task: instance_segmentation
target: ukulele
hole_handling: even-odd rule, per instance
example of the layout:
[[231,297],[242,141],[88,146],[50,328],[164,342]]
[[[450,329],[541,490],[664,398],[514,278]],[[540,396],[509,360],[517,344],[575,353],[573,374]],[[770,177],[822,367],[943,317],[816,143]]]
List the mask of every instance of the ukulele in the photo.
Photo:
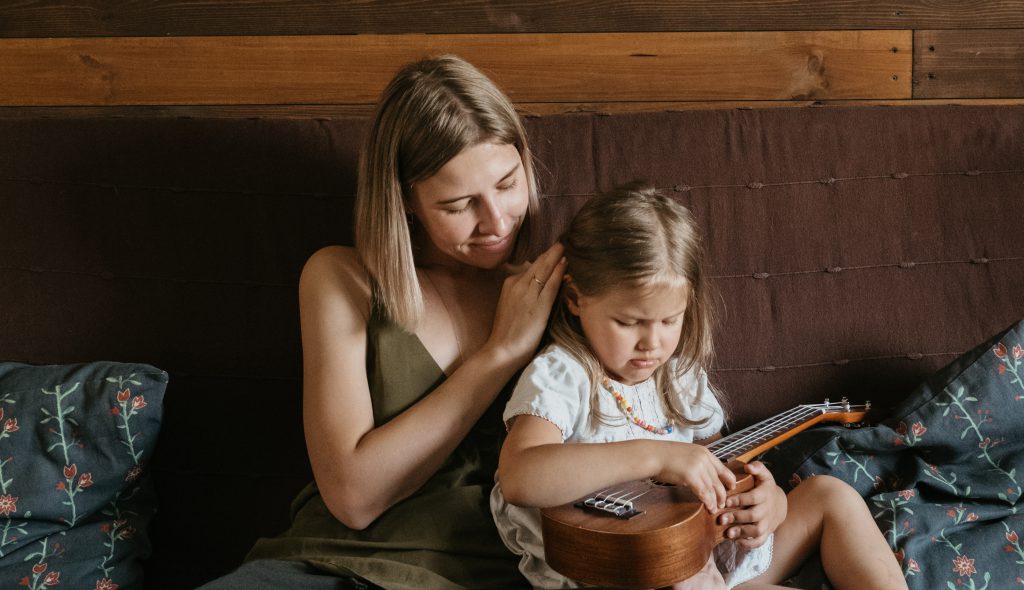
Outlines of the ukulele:
[[[598,492],[574,502],[541,510],[545,557],[550,566],[570,579],[592,585],[625,588],[660,588],[688,578],[700,570],[707,561],[715,545],[724,540],[725,527],[717,524],[717,517],[721,512],[712,513],[686,488],[648,479],[624,483]],[[742,466],[766,450],[819,422],[857,423],[870,409],[870,404],[852,407],[845,398],[839,403],[802,405],[717,440],[706,447],[737,474],[737,483],[730,496],[754,488],[753,477],[742,470]]]

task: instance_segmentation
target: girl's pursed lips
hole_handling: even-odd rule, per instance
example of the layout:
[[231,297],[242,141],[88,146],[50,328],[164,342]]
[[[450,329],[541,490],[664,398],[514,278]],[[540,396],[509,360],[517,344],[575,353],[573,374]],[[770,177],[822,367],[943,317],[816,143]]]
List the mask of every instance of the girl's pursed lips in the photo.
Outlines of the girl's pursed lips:
[[658,360],[656,359],[631,359],[630,362],[632,364],[639,367],[649,367],[657,364]]

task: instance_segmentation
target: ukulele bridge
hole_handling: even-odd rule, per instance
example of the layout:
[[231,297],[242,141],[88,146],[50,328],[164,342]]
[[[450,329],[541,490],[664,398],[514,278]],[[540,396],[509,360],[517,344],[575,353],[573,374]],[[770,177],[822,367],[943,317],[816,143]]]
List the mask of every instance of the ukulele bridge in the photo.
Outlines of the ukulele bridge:
[[611,515],[621,519],[629,519],[642,513],[642,511],[636,509],[633,502],[605,496],[601,495],[596,495],[573,504],[578,508],[588,511]]

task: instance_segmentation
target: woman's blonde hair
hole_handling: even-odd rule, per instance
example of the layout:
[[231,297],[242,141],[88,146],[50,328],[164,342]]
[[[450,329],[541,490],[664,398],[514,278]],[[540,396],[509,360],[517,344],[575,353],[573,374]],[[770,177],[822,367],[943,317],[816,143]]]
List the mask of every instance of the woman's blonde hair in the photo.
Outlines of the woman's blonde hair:
[[[633,182],[591,199],[579,210],[562,238],[570,282],[566,285],[553,312],[549,332],[553,341],[566,349],[586,367],[591,385],[591,406],[596,412],[592,417],[607,422],[609,417],[597,415],[599,388],[605,372],[589,345],[578,318],[568,310],[567,298],[573,295],[569,290],[588,297],[601,296],[616,289],[629,288],[654,289],[683,285],[687,292],[687,303],[683,318],[681,337],[673,356],[677,362],[663,364],[654,371],[656,389],[663,398],[672,420],[681,425],[698,426],[706,424],[707,420],[696,422],[686,418],[679,405],[687,394],[678,390],[679,377],[693,369],[709,370],[713,356],[712,330],[714,321],[712,288],[705,267],[705,255],[698,229],[689,211],[669,196],[638,182]],[[697,405],[702,402],[698,391],[697,399],[684,400]]]
[[370,276],[374,303],[387,317],[410,331],[414,329],[425,308],[415,269],[410,226],[406,216],[406,205],[413,184],[431,177],[450,160],[465,149],[486,141],[514,145],[521,156],[529,191],[529,209],[518,238],[520,246],[526,241],[530,213],[536,210],[537,192],[531,155],[522,123],[512,104],[490,79],[460,57],[444,55],[408,64],[398,72],[383,92],[368,136],[360,156],[355,213],[355,245]]

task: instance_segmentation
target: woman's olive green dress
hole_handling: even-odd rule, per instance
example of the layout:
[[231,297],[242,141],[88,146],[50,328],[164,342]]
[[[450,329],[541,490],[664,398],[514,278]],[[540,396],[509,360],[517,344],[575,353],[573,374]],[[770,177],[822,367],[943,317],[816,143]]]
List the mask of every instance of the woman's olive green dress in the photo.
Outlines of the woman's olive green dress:
[[[267,559],[302,560],[325,572],[360,578],[390,590],[455,590],[463,588],[511,588],[528,587],[517,569],[517,559],[501,544],[489,510],[488,500],[504,429],[499,415],[507,397],[504,391],[434,476],[412,496],[396,504],[364,530],[352,530],[331,516],[314,483],[302,491],[292,505],[293,526],[279,537],[259,540],[246,560]],[[367,368],[375,422],[379,426],[406,409],[443,382],[446,377],[416,336],[375,314],[368,324]]]

